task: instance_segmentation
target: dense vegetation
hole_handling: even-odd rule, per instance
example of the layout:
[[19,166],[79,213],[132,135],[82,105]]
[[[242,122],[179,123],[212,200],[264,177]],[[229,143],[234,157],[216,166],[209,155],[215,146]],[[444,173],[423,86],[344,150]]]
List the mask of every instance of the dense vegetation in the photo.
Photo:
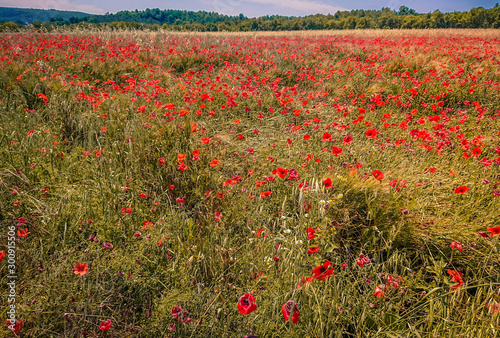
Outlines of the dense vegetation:
[[[98,15],[66,18],[51,18],[50,22],[33,21],[33,25],[37,28],[45,27],[48,31],[58,26],[70,26],[73,30],[82,27],[102,27],[144,29],[156,30],[161,29],[189,31],[278,31],[319,30],[326,29],[333,30],[356,29],[412,29],[435,28],[500,28],[500,8],[497,3],[492,9],[474,8],[467,12],[442,13],[436,10],[432,13],[420,14],[405,6],[401,6],[396,12],[385,7],[381,10],[363,10],[341,11],[327,15],[319,14],[302,17],[267,16],[256,18],[248,18],[241,14],[237,16],[231,16],[221,15],[213,12],[149,9],[142,11],[121,11],[115,14]],[[19,27],[9,22],[9,29],[14,29]],[[0,30],[7,28],[4,23]]]
[[[113,32],[108,30],[50,34],[34,32],[0,35],[0,293],[4,304],[10,289],[7,284],[15,274],[17,325],[0,327],[0,336],[67,337],[366,337],[495,337],[500,329],[500,254],[498,249],[500,204],[500,43],[495,31],[390,31],[287,33],[231,33]],[[6,245],[15,246],[15,264]]]
[[4,7],[0,7],[0,23],[8,22],[12,22],[19,25],[32,24],[30,23],[37,22],[64,21],[64,20],[68,21],[72,18],[77,19],[92,16],[91,14],[74,11],[64,11],[51,9],[49,10],[21,8]]

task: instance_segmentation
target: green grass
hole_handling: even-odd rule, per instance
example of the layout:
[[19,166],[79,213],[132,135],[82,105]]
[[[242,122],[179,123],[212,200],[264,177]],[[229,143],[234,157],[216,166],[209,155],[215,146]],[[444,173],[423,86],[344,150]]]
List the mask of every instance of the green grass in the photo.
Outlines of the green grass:
[[[0,90],[0,244],[6,246],[8,227],[26,218],[16,229],[29,229],[28,237],[16,236],[17,316],[24,324],[17,336],[67,337],[242,337],[251,333],[258,337],[494,337],[500,327],[495,307],[499,302],[498,238],[477,235],[498,224],[498,199],[493,197],[499,165],[493,163],[488,171],[478,161],[484,158],[495,160],[499,126],[495,117],[498,104],[498,51],[494,46],[487,71],[468,57],[475,49],[450,55],[432,48],[406,64],[408,55],[424,43],[415,38],[410,47],[396,36],[382,41],[369,37],[362,43],[349,35],[337,38],[300,35],[283,43],[280,37],[223,35],[167,35],[160,32],[90,32],[2,35]],[[442,113],[431,110],[441,99],[450,119],[445,126],[462,128],[441,137],[428,118]],[[492,40],[485,36],[473,43],[463,35],[453,42],[428,37],[446,51]],[[300,316],[299,323],[285,322],[280,307],[289,300],[296,301]],[[242,316],[237,307],[239,297],[249,292],[256,298],[257,310]],[[329,278],[302,283],[326,260],[335,265]],[[474,94],[460,84],[464,77],[450,77],[461,67],[467,66],[467,78],[479,77]],[[1,294],[7,299],[7,257],[0,264]],[[300,179],[281,178],[271,173],[276,168],[294,169]],[[382,298],[375,297],[375,287],[387,284],[388,276],[398,280],[398,286],[388,286]],[[408,71],[421,81],[416,98],[409,90],[415,85],[400,74]],[[456,289],[448,270],[463,272],[463,284]],[[77,263],[87,263],[89,272],[79,278],[72,270]],[[478,146],[483,155],[464,159],[461,154]],[[412,138],[411,129],[425,130],[432,139]],[[189,312],[175,320],[170,311],[176,305]],[[460,133],[473,145],[465,151],[456,135]],[[374,127],[381,133],[374,139],[367,138],[366,130]],[[186,171],[179,170],[178,154],[185,154]],[[361,253],[371,261],[361,268],[356,262]],[[367,109],[362,122],[354,123],[360,107]],[[480,102],[484,116],[464,100]],[[440,140],[447,144],[440,150],[425,150],[425,144],[435,148]],[[371,109],[378,93],[386,104]],[[98,327],[107,319],[113,323],[107,332]],[[385,173],[381,181],[371,175],[375,169]],[[332,155],[331,145],[343,148],[339,156]],[[463,253],[450,247],[456,240],[463,246]],[[453,193],[461,185],[470,188],[465,194]],[[308,255],[309,246],[319,246],[319,253]],[[315,239],[309,239],[307,228],[316,228]],[[13,336],[5,326],[0,329],[0,336]],[[322,141],[325,131],[338,141]],[[464,109],[469,120],[459,123]],[[449,97],[435,99],[450,88]],[[353,143],[341,144],[348,134]],[[333,187],[322,187],[328,177]],[[195,37],[203,43],[194,49]],[[409,129],[398,127],[407,120]],[[414,123],[424,116],[426,124]],[[397,124],[386,129],[384,122]],[[199,149],[198,160],[191,153]]]

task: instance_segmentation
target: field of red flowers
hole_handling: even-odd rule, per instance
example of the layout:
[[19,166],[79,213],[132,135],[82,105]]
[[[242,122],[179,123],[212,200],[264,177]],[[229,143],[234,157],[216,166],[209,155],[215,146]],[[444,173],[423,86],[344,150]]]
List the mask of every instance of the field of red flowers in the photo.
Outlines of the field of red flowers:
[[492,337],[499,333],[500,292],[498,238],[500,234],[500,39],[495,31],[362,31],[267,34],[214,34],[89,31],[0,35],[0,225],[0,291],[3,307],[0,336],[67,337],[362,337],[436,336]]

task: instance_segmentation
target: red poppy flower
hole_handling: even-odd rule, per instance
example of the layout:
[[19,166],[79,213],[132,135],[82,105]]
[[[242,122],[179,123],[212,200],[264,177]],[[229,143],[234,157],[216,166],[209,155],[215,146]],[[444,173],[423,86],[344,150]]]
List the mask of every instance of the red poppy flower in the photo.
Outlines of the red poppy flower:
[[349,135],[345,137],[343,143],[344,144],[350,144],[352,141],[353,140],[351,136]]
[[460,242],[454,241],[456,242],[452,242],[450,246],[451,246],[452,249],[456,248],[457,249],[461,252],[463,251],[463,248]]
[[181,162],[177,169],[183,171],[184,171],[189,168],[189,167],[182,162],[182,164]]
[[288,173],[286,169],[282,168],[277,168],[272,171],[273,174],[280,177],[281,178],[285,178]]
[[249,314],[255,310],[257,309],[256,302],[255,304],[255,299],[250,293],[246,293],[239,298],[238,305],[238,309],[241,314],[245,315]]
[[322,137],[322,140],[325,141],[331,141],[331,134],[330,134],[326,132],[325,132]]
[[333,274],[333,268],[328,268],[332,265],[330,261],[326,261],[324,264],[313,269],[313,278],[320,280],[326,280],[329,276]]
[[24,326],[24,322],[18,320],[14,320],[13,319],[14,323],[10,322],[12,321],[7,319],[6,324],[9,330],[11,330],[11,332],[16,334],[19,333],[20,329]]
[[369,138],[373,139],[374,138],[378,135],[379,131],[377,129],[373,128],[372,129],[368,129],[366,132],[366,136]]
[[491,232],[490,236],[492,237],[498,235],[500,235],[500,226],[496,226],[498,227],[488,228],[486,229]]
[[332,187],[332,182],[330,178],[325,179],[322,183],[322,184],[326,189],[327,187],[327,189]]
[[315,236],[315,234],[316,230],[313,228],[308,228],[307,231],[307,235],[308,239],[313,240],[314,240]]
[[363,254],[360,254],[356,262],[358,266],[362,267],[366,264],[369,264],[370,262],[370,260],[368,256],[364,256]]
[[381,180],[384,178],[384,174],[380,171],[378,170],[374,170],[372,173],[372,174],[376,179],[380,181]]
[[109,321],[101,321],[99,328],[103,331],[109,330],[111,327],[111,320],[107,320]]
[[270,191],[264,191],[266,192],[261,192],[260,195],[261,198],[266,198],[270,196],[272,192]]
[[2,262],[2,257],[5,257],[6,255],[4,250],[0,251],[0,262]]
[[211,161],[210,164],[211,167],[216,167],[219,163],[220,162],[216,159],[215,159]]
[[86,274],[87,274],[87,269],[88,267],[86,263],[77,263],[72,270],[75,274],[81,277],[82,276]]
[[336,157],[340,155],[343,151],[341,148],[334,146],[332,148],[332,152],[335,157],[336,155]]
[[220,221],[222,217],[222,213],[218,211],[216,212],[214,217],[215,221]]
[[457,187],[455,190],[455,193],[457,194],[461,193],[459,194],[462,194],[468,191],[470,189],[465,186],[459,186],[461,187]]
[[204,144],[208,144],[210,142],[210,138],[206,137],[202,138],[201,142]]
[[186,155],[184,154],[179,154],[178,157],[178,162],[181,162],[185,160]]
[[256,235],[254,236],[260,237],[260,236],[265,230],[262,228],[260,228],[257,232],[253,233]]
[[178,319],[177,318],[179,314],[182,314],[182,310],[183,311],[181,307],[175,306],[174,306],[171,311],[172,316],[174,319]]
[[282,307],[282,311],[285,321],[289,321],[290,314],[292,314],[292,323],[296,324],[298,322],[299,318],[299,312],[297,308],[297,306],[295,302],[291,300],[290,300],[283,304]]
[[376,287],[374,294],[377,298],[381,298],[385,296],[387,294],[383,291],[387,288],[386,287],[385,285],[380,285]]
[[447,272],[450,276],[453,282],[458,282],[459,284],[453,286],[452,288],[456,289],[465,282],[462,281],[463,273],[448,269]]
[[472,155],[475,157],[477,157],[481,155],[481,151],[479,147],[478,149],[477,147],[472,150]]
[[298,288],[299,290],[303,287],[309,283],[311,283],[314,279],[314,277],[310,276],[312,277],[306,277],[305,281],[304,278],[301,279],[297,286],[297,290]]
[[24,229],[20,229],[17,231],[17,235],[21,237],[26,238],[30,232],[29,233],[28,228]]
[[317,246],[312,246],[310,247],[309,247],[307,252],[309,256],[310,255],[311,255],[315,253],[319,253],[320,252],[320,248]]

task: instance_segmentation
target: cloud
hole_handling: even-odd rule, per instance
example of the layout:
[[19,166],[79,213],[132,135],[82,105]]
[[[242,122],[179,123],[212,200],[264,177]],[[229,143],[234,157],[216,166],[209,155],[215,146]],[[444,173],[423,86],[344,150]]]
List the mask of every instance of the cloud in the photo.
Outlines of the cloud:
[[293,9],[304,13],[305,14],[314,14],[321,13],[325,14],[330,13],[332,14],[340,10],[341,11],[346,10],[345,8],[338,6],[333,6],[329,4],[314,1],[300,0],[243,0],[246,2],[265,5],[271,5],[288,9]]
[[40,9],[51,9],[73,11],[78,11],[93,14],[104,14],[104,10],[93,5],[81,4],[77,1],[74,2],[66,0],[4,0],[0,0],[0,6],[7,7],[29,8]]

